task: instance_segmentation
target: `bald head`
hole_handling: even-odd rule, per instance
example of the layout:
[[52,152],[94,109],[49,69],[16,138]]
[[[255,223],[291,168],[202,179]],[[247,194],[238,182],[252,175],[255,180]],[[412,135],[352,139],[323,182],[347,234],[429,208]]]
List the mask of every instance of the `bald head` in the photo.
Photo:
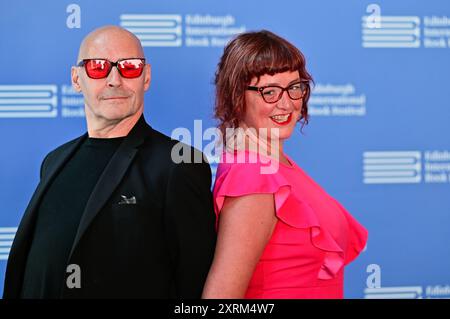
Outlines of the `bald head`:
[[117,58],[143,57],[144,53],[140,41],[134,34],[121,27],[112,25],[110,26],[104,26],[96,29],[88,34],[83,40],[80,46],[77,62],[78,61],[89,58],[107,58],[117,60],[110,55],[123,55]]
[[[124,77],[121,72],[117,63],[109,64],[106,76],[98,78],[93,78],[88,75],[86,64],[82,66],[72,66],[71,71],[72,84],[76,92],[82,92],[85,104],[85,111],[89,136],[105,138],[126,136],[138,120],[143,112],[144,106],[144,93],[148,90],[151,80],[151,65],[146,61],[140,74],[132,77]],[[85,59],[105,59],[111,62],[129,59],[146,59],[139,39],[132,33],[118,26],[104,26],[93,31],[86,36],[81,43],[78,56],[78,62]]]

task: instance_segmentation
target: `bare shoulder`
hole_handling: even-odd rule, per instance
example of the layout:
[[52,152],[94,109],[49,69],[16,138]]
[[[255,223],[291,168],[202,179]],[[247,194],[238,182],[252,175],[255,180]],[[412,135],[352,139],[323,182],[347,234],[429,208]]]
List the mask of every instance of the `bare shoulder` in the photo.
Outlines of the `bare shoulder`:
[[273,194],[254,194],[236,197],[226,197],[224,205],[219,216],[219,223],[217,243],[215,255],[204,289],[203,298],[243,298],[251,277],[263,251],[269,240],[276,224],[276,220]]
[[246,239],[251,246],[265,246],[271,235],[277,220],[275,213],[275,207],[273,194],[251,194],[249,195],[234,197],[226,197],[222,210],[219,216],[219,235],[226,237],[230,236],[235,238]]

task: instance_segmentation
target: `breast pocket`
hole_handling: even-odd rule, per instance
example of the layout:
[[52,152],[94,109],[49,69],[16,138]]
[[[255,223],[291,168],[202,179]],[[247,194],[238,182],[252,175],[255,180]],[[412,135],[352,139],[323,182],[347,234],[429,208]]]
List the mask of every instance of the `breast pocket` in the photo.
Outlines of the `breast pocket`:
[[147,199],[145,201],[139,198],[130,199],[130,198],[125,199],[121,198],[116,201],[110,204],[111,215],[114,220],[122,225],[122,227],[134,225],[139,228],[139,223],[148,224],[149,222],[154,223],[158,221],[158,220],[162,218],[162,210],[160,206],[151,200]]

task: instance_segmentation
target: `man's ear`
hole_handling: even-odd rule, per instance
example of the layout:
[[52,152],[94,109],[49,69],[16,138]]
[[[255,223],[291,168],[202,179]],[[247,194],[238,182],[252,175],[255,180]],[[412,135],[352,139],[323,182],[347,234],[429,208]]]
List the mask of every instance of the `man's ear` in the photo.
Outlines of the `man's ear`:
[[73,66],[71,69],[71,79],[72,85],[75,91],[78,92],[82,92],[81,87],[79,83],[79,78],[78,71],[77,67]]
[[149,89],[151,82],[151,66],[150,64],[146,64],[145,67],[146,68],[144,76],[144,91],[147,91]]

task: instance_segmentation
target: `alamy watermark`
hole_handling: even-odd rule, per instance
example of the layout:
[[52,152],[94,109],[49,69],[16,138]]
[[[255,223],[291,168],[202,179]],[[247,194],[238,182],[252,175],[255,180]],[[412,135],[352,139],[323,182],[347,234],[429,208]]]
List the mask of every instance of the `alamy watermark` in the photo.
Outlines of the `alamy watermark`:
[[[277,128],[261,128],[257,129],[248,127],[226,128],[225,135],[217,128],[212,126],[203,131],[201,120],[195,120],[193,135],[188,128],[182,127],[174,129],[171,134],[171,138],[180,141],[172,147],[171,158],[174,163],[202,163],[203,160],[201,152],[190,153],[190,146],[202,151],[203,155],[206,159],[220,159],[218,163],[262,163],[260,170],[261,174],[272,174],[278,172],[280,157],[280,130]],[[206,146],[203,142],[207,142]]]

